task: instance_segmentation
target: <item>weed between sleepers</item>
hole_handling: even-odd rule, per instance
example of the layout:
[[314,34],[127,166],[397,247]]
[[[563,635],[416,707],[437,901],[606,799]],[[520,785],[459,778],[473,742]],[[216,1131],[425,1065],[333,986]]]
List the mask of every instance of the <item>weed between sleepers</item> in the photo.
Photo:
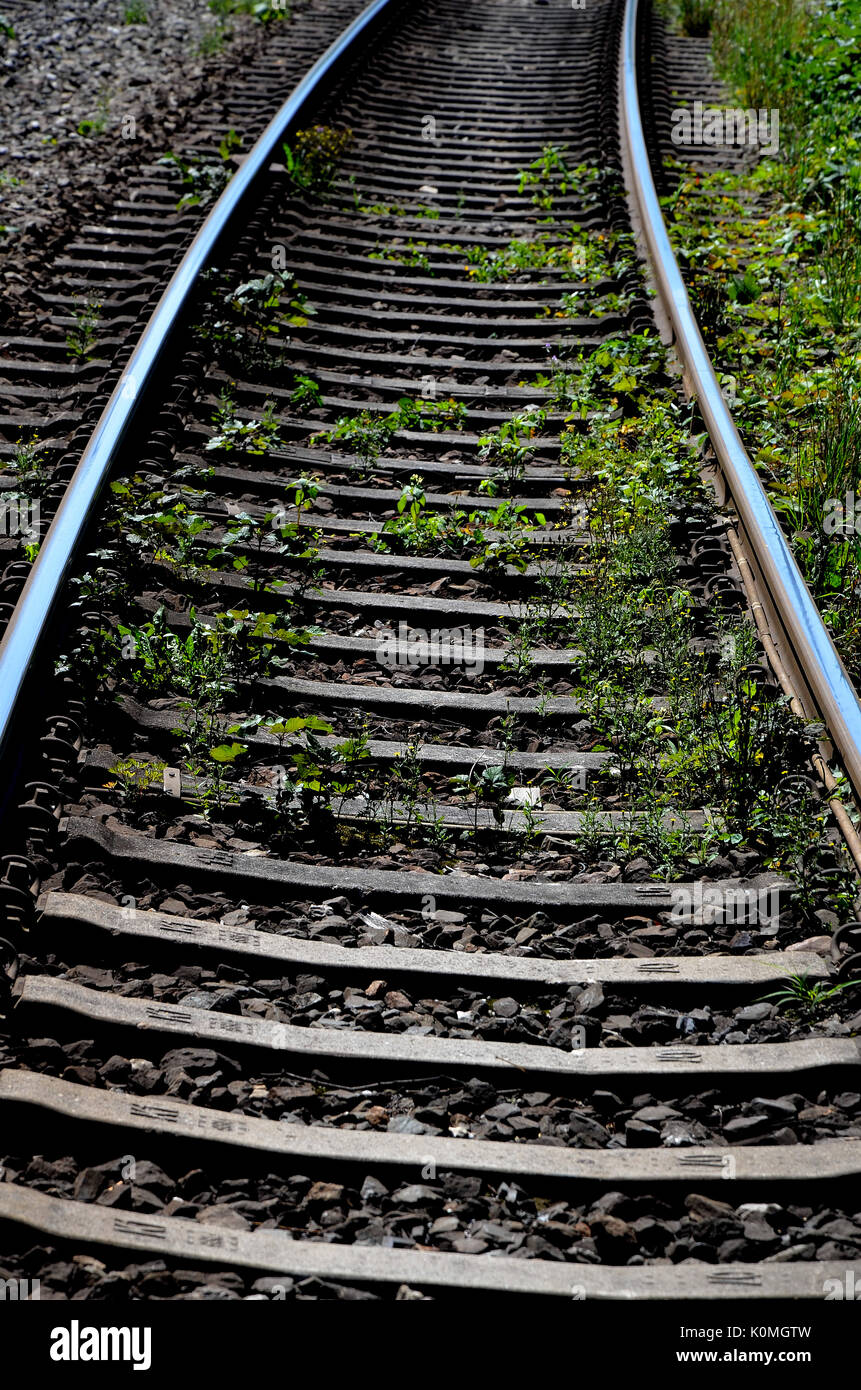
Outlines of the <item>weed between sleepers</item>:
[[223,272],[211,269],[201,275],[200,319],[195,328],[196,337],[208,344],[222,366],[228,371],[269,373],[283,365],[282,353],[272,344],[275,338],[282,349],[292,341],[292,335],[282,333],[283,328],[299,330],[308,326],[309,317],[317,312],[296,286],[294,275],[274,271],[234,285]]
[[[556,433],[563,467],[583,481],[589,506],[579,528],[565,525],[510,641],[510,674],[528,680],[535,646],[567,639],[578,652],[578,696],[588,717],[586,747],[610,753],[609,770],[594,779],[602,803],[625,811],[612,825],[586,793],[575,801],[586,814],[572,846],[583,867],[644,858],[656,878],[726,871],[726,855],[742,851],[762,866],[789,870],[798,881],[797,909],[804,918],[825,903],[844,916],[849,904],[847,874],[828,838],[827,814],[813,788],[786,779],[816,739],[767,688],[750,627],[704,614],[676,570],[674,541],[681,517],[711,518],[711,505],[699,479],[690,415],[679,406],[656,336],[637,333],[572,357],[548,347],[548,374],[533,383],[564,416],[554,427],[544,405],[521,410],[479,439],[480,458],[493,469],[484,490],[497,500],[486,512],[434,512],[419,473],[412,476],[373,544],[421,553],[444,547],[495,574],[525,568],[544,516],[529,517],[517,495],[540,436],[544,452]],[[291,602],[280,616],[237,609],[199,619],[193,609],[183,635],[173,631],[164,608],[142,622],[125,580],[132,567],[170,563],[179,579],[231,567],[247,570],[253,596],[267,593],[264,554],[303,561],[314,584],[318,537],[302,520],[317,494],[318,480],[308,474],[286,483],[284,510],[235,516],[214,546],[199,511],[206,471],[198,477],[116,483],[112,539],[78,587],[93,618],[63,667],[97,683],[105,698],[124,691],[176,700],[180,707],[172,755],[193,785],[194,802],[208,818],[229,817],[279,852],[294,852],[325,839],[337,857],[359,843],[374,852],[396,844],[426,847],[441,870],[481,853],[504,864],[540,861],[545,840],[537,810],[527,804],[510,832],[502,809],[515,777],[507,754],[524,735],[522,721],[507,715],[498,731],[499,759],[452,779],[445,795],[474,809],[472,827],[445,827],[419,743],[407,738],[401,755],[383,765],[368,754],[368,722],[332,735],[333,724],[319,712],[253,717],[280,745],[275,795],[265,802],[240,787],[253,726],[230,713],[247,702],[255,676],[278,670],[282,644],[301,650],[311,634],[291,621]],[[284,326],[305,327],[309,309],[290,275],[275,274],[235,285],[213,273],[207,281],[198,331],[220,357],[267,371],[278,358],[270,344]],[[317,432],[314,439],[348,447],[369,470],[399,431],[462,428],[464,403],[401,399],[390,413],[364,408]],[[256,417],[242,418],[229,394],[220,399],[207,453],[265,454],[281,447],[281,423],[271,403]],[[537,207],[570,180],[558,151],[532,170]],[[323,409],[322,393],[312,378],[296,377],[291,408]],[[554,690],[538,681],[532,723],[540,730],[553,716]],[[117,791],[135,804],[134,815],[149,816],[132,768]],[[529,270],[536,248],[552,263],[556,244],[542,235],[515,270]],[[705,827],[694,831],[678,807],[703,805]],[[626,252],[619,241],[601,246],[602,268]],[[346,824],[338,816],[346,800],[367,809]],[[492,262],[479,254],[471,263],[483,273]],[[534,778],[553,788],[549,768]],[[477,813],[491,810],[490,831]]]
[[76,310],[73,326],[66,335],[67,356],[82,362],[88,361],[98,340],[96,331],[99,325],[99,312],[101,305],[91,300]]
[[353,135],[350,129],[336,129],[322,124],[311,128],[300,130],[295,133],[292,146],[287,144],[282,147],[288,174],[293,184],[307,194],[323,199],[329,195],[340,163],[352,145]]
[[41,503],[51,482],[51,474],[44,448],[37,432],[33,432],[29,440],[19,437],[14,444],[11,458],[6,461],[4,468],[13,474],[13,485],[0,491],[0,534],[17,540],[20,556],[29,563],[34,562],[40,547]]
[[215,17],[215,27],[201,38],[198,49],[201,55],[208,56],[219,54],[233,35],[233,22],[236,16],[245,15],[252,17],[257,23],[264,25],[280,20],[289,20],[292,16],[292,6],[289,0],[208,0],[208,8]]
[[195,206],[205,207],[214,202],[227,184],[232,172],[231,164],[233,152],[241,148],[242,140],[231,128],[219,143],[220,162],[210,159],[187,161],[173,151],[167,152],[158,160],[159,164],[177,172],[182,184],[187,190],[175,204],[178,211]]

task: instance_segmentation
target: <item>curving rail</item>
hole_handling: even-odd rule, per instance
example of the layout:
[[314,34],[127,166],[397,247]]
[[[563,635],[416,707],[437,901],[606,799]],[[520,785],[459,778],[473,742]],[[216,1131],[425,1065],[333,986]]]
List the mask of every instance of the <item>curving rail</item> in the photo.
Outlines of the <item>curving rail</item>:
[[367,41],[383,14],[393,10],[400,0],[373,0],[308,71],[267,126],[212,209],[174,273],[107,404],[76,469],[19,598],[0,647],[0,763],[9,752],[22,695],[53,616],[60,591],[116,457],[136,419],[147,387],[165,358],[172,334],[200,273],[206,267],[288,133],[346,59],[353,57],[360,41]]
[[648,156],[638,98],[637,35],[639,0],[627,0],[620,60],[620,114],[632,190],[659,295],[674,330],[676,350],[685,370],[688,385],[696,398],[734,506],[774,604],[780,622],[815,705],[837,749],[856,794],[861,793],[861,703],[810,594],[762,484],[748,456],[725,401],[691,307],[662,214]]
[[[306,1071],[324,1066],[337,1077],[374,1074],[415,1098],[413,1082],[390,1080],[392,1068],[446,1081],[479,1073],[501,1094],[545,1084],[565,1095],[587,1093],[590,1086],[614,1086],[632,1100],[629,1108],[606,1090],[614,1125],[633,1125],[631,1148],[595,1142],[596,1119],[591,1135],[596,1147],[521,1141],[546,1132],[528,1117],[512,1142],[498,1129],[493,1137],[465,1138],[460,1123],[438,1138],[435,1125],[377,1130],[362,1118],[355,1127],[283,1123],[276,1110],[220,1109],[215,1091],[139,1092],[89,1084],[85,1073],[64,1066],[60,1077],[22,1067],[0,1066],[0,1106],[28,1123],[62,1126],[71,1118],[84,1127],[107,1126],[112,1133],[143,1136],[151,1152],[190,1139],[201,1154],[201,1166],[216,1165],[225,1153],[246,1172],[261,1155],[278,1155],[283,1165],[326,1171],[333,1162],[351,1172],[358,1163],[386,1167],[411,1184],[426,1163],[428,1136],[433,1135],[433,1160],[449,1170],[501,1180],[516,1177],[583,1188],[603,1182],[610,1190],[622,1185],[673,1193],[717,1179],[733,1179],[729,1186],[752,1185],[752,1195],[773,1197],[776,1184],[829,1184],[829,1197],[838,1179],[852,1179],[861,1169],[861,1139],[833,1138],[806,1144],[776,1128],[771,1142],[751,1147],[749,1136],[795,1113],[794,1101],[778,1094],[794,1077],[799,1088],[828,1071],[838,1088],[858,1073],[858,1041],[847,1034],[723,1046],[723,1036],[706,1046],[686,1042],[688,1035],[643,1034],[642,1045],[552,1045],[540,1030],[523,1043],[466,1035],[456,1027],[463,1014],[452,1015],[439,1034],[429,1026],[409,1030],[313,1026],[286,1002],[282,1013],[221,1012],[184,987],[173,998],[158,991],[149,996],[89,987],[93,977],[28,973],[14,986],[15,1009],[25,1035],[33,1022],[33,1037],[64,1036],[86,1021],[87,1033],[150,1040],[153,1047],[178,1048],[188,1043],[242,1056],[241,1076],[283,1074],[286,1065],[295,1065],[299,1081]],[[218,921],[184,915],[181,901],[162,898],[159,910],[124,895],[122,907],[104,899],[116,893],[91,896],[86,880],[71,891],[57,891],[56,881],[41,901],[39,950],[58,942],[87,959],[127,960],[141,942],[167,958],[236,960],[240,975],[255,961],[274,979],[273,1001],[291,992],[279,982],[305,969],[330,979],[372,976],[376,994],[392,980],[443,1001],[454,979],[466,986],[482,982],[536,999],[535,991],[577,990],[572,1002],[588,990],[618,989],[624,1000],[682,990],[687,998],[707,986],[711,998],[726,1000],[729,1011],[736,995],[774,982],[776,970],[804,969],[817,983],[829,978],[823,960],[797,942],[793,955],[769,948],[783,943],[769,939],[761,953],[673,954],[675,939],[624,955],[613,955],[604,938],[591,957],[563,942],[559,955],[510,950],[523,939],[493,934],[481,948],[456,949],[452,938],[413,936],[404,927],[385,945],[392,924],[377,914],[361,914],[362,928],[382,935],[356,938],[353,944],[325,935],[319,939],[267,929],[265,921],[248,930],[244,912]],[[568,1263],[552,1258],[498,1258],[474,1253],[475,1246],[407,1249],[319,1239],[297,1240],[280,1229],[241,1230],[203,1241],[200,1225],[187,1203],[167,1221],[161,1211],[109,1209],[91,1201],[53,1197],[15,1181],[0,1184],[0,1217],[65,1241],[100,1243],[115,1251],[148,1251],[183,1262],[214,1262],[241,1269],[394,1285],[409,1284],[452,1290],[570,1296],[645,1301],[795,1298],[821,1299],[825,1278],[837,1281],[859,1272],[848,1260],[762,1261],[750,1266],[728,1258],[721,1264],[686,1258],[682,1269],[662,1259],[640,1270],[612,1260],[605,1264]],[[56,613],[58,592],[84,537],[118,451],[143,424],[163,369],[169,364],[174,332],[198,274],[209,262],[291,125],[307,115],[308,104],[337,65],[350,60],[358,43],[395,10],[399,0],[374,0],[311,70],[271,122],[203,226],[161,300],[82,457],[19,602],[0,654],[0,755],[12,750],[13,722],[41,646]],[[620,72],[621,125],[631,183],[665,305],[673,323],[679,347],[752,550],[808,680],[852,777],[861,767],[861,716],[855,694],[825,633],[720,394],[671,251],[650,172],[637,101],[636,40],[637,0],[626,0]],[[380,903],[395,911],[411,903],[409,923],[419,915],[414,903],[430,877],[401,868],[314,862],[213,848],[213,844],[158,839],[72,812],[61,825],[72,863],[89,864],[94,855],[115,870],[123,884],[137,884],[151,874],[171,884],[179,878],[226,890],[225,899],[264,903],[299,899],[329,907],[330,926],[339,920],[331,905],[339,894],[353,915],[349,902]],[[506,881],[491,875],[448,873],[432,877],[440,920],[467,917],[448,908],[485,909],[493,927],[504,921],[503,910],[512,912],[512,934],[526,915],[565,920],[593,910],[611,920],[624,913],[641,923],[643,910],[656,918],[668,907],[670,884],[542,878]],[[469,724],[510,707],[494,688],[470,695],[448,687],[441,691],[279,678],[277,690],[297,701],[311,698],[392,715],[393,722],[426,716],[433,702],[438,724],[456,717]],[[755,1088],[752,1105],[766,1106],[758,1092],[774,1090],[771,1107],[778,1117],[744,1113],[739,1144],[724,1132],[724,1106],[717,1106],[721,1134],[710,1144],[664,1139],[653,1147],[640,1147],[637,1138],[652,1139],[645,1113],[658,1124],[677,1116],[672,1095],[695,1085],[720,1086],[727,1099]],[[453,614],[493,617],[499,604],[457,597],[341,587],[324,595],[365,615],[376,613],[382,602],[430,621],[449,604]],[[379,281],[356,287],[363,271],[353,269],[342,299],[325,288],[340,274],[339,258],[350,261],[330,231],[303,233],[319,253],[323,311],[340,318],[342,301],[347,301],[347,329],[363,334],[362,317]],[[356,518],[342,514],[372,501],[375,517],[392,498],[394,481],[414,464],[399,457],[377,490],[334,485],[344,506],[330,521],[352,530]],[[479,353],[493,351],[475,334],[482,320],[459,315],[465,305],[457,284],[446,314],[434,319],[431,339],[481,345]],[[524,354],[544,330],[502,301],[490,303],[489,326],[505,326],[497,346],[512,342]],[[484,753],[449,742],[427,744],[439,768],[473,767]],[[391,590],[393,570],[408,571],[408,580],[444,569],[450,562],[441,558],[392,556],[385,582]],[[84,749],[82,786],[100,787],[115,753],[107,747]],[[175,732],[172,712],[129,707],[123,711],[155,736]],[[382,306],[376,336],[390,323],[397,347],[404,319],[428,315],[427,286],[413,313]],[[397,350],[375,359],[367,345],[377,340],[368,331],[358,360],[389,373],[382,388],[393,392],[400,384],[391,379],[401,360]],[[368,657],[366,636],[322,633],[320,650]],[[471,464],[450,466],[435,456],[427,465],[441,481],[472,484],[478,470]],[[608,72],[614,70],[622,5],[612,7],[604,61]],[[329,549],[327,561],[344,565],[351,585],[363,582],[356,555]],[[411,51],[417,71],[429,70],[428,83],[434,80],[426,30]],[[560,753],[515,751],[511,758],[525,773]],[[340,387],[359,380],[331,370],[332,358],[344,348],[324,338],[320,352]],[[368,747],[382,759],[400,756],[388,730]],[[492,365],[481,356],[470,363],[470,371],[509,375],[507,360]],[[799,1124],[815,1122],[828,1106],[799,1106]],[[560,697],[555,716],[569,725],[576,701]],[[669,1108],[642,1105],[643,1087],[669,1100]],[[413,182],[418,160],[385,150],[392,163],[399,157]],[[401,186],[382,160],[379,180],[384,188]],[[560,834],[571,835],[576,813],[560,812]],[[444,806],[449,827],[462,827],[461,808]],[[266,731],[252,736],[262,757],[272,750]],[[165,769],[174,793],[184,791],[181,771]],[[456,1093],[440,1084],[439,1095],[447,1116]],[[478,184],[483,202],[495,177],[484,169]],[[538,702],[527,696],[513,701],[520,712],[533,712]],[[533,485],[549,487],[549,469],[536,468]],[[508,33],[490,53],[495,58],[511,44]],[[451,108],[463,99],[455,86],[446,93]],[[556,653],[545,649],[542,659],[552,672]],[[347,245],[367,250],[371,233]],[[778,894],[788,886],[781,880],[767,889]],[[522,36],[532,18],[518,17]],[[249,1082],[249,1105],[255,1097],[257,1082]],[[505,392],[487,393],[492,407]],[[491,649],[487,662],[498,661],[501,652]],[[852,1092],[840,1094],[854,1108]],[[372,390],[380,385],[378,377],[367,381]],[[387,568],[378,554],[373,567]],[[819,1096],[818,1081],[808,1094]],[[362,90],[352,100],[368,100]],[[578,944],[589,948],[588,934]],[[489,88],[496,70],[491,62]],[[83,1075],[85,1085],[69,1077]],[[379,521],[363,522],[369,530]]]
[[[637,51],[639,0],[626,0],[620,58],[620,117],[629,184],[660,298],[673,328],[676,349],[701,412],[730,495],[792,653],[816,708],[804,712],[821,716],[856,794],[861,795],[861,703],[806,585],[728,409],[696,321],[667,232],[651,170],[639,106]],[[273,118],[209,214],[173,276],[109,400],[76,469],[23,590],[0,646],[0,761],[8,753],[23,692],[52,617],[61,588],[114,461],[137,416],[146,389],[157,370],[194,285],[290,129],[361,40],[367,41],[384,13],[393,11],[401,0],[373,0],[311,68]]]

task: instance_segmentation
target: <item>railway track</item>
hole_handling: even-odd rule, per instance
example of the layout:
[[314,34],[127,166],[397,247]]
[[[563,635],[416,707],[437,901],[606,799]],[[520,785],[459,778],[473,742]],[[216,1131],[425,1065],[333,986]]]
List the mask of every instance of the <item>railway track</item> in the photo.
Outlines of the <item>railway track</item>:
[[[852,777],[855,697],[810,615],[678,321],[679,353],[711,431],[711,449],[658,334],[631,227],[626,185],[655,257],[632,74],[636,4],[435,3],[372,5],[281,116],[290,152],[274,132],[248,155],[160,303],[71,481],[74,441],[52,482],[59,511],[13,612],[1,656],[7,839],[2,881],[7,989],[0,1092],[5,1128],[0,1274],[41,1279],[42,1298],[437,1298],[462,1292],[637,1301],[815,1300],[860,1271],[851,1184],[861,1168],[853,941],[853,832],[812,719],[820,712]],[[139,233],[120,212],[107,231],[117,260]],[[713,469],[735,510],[717,510],[699,472]],[[174,207],[177,188],[148,194],[151,219]],[[772,997],[791,975],[804,977],[787,1009]],[[658,261],[663,313],[674,297],[670,267]]]
[[[149,161],[139,151],[145,135],[152,139],[145,112],[137,111],[134,139],[124,125],[116,132],[128,161],[122,175],[112,166],[101,192],[104,214],[77,215],[73,198],[67,220],[76,230],[54,233],[43,248],[44,270],[27,312],[9,309],[0,338],[0,378],[3,384],[0,456],[26,475],[25,489],[29,504],[21,529],[44,534],[58,507],[65,488],[137,340],[143,332],[203,213],[234,168],[233,161],[257,139],[273,109],[361,6],[300,5],[290,26],[270,25],[265,52],[252,61],[244,48],[239,59],[242,74],[225,83],[215,108],[203,82],[197,94],[211,113],[206,127],[186,132],[173,156]],[[0,539],[0,625],[5,626],[26,578],[14,527],[6,526]],[[8,5],[3,16],[13,25],[26,19],[27,5]]]

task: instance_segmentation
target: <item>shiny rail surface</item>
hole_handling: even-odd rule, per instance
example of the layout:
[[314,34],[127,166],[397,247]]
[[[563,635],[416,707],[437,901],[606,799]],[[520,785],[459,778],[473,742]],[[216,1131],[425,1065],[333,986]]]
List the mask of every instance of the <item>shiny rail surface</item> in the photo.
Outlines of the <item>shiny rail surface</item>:
[[145,394],[164,359],[174,331],[200,273],[212,259],[217,248],[289,132],[343,61],[372,35],[376,22],[401,0],[373,0],[312,67],[272,119],[212,209],[175,272],[97,424],[45,538],[0,645],[0,765],[10,754],[16,715],[37,654],[49,628],[56,601],[118,453],[129,436]]
[[696,399],[735,508],[773,600],[779,620],[816,707],[806,712],[822,717],[857,796],[861,794],[861,702],[815,604],[753,464],[747,454],[720,387],[694,315],[660,207],[645,140],[638,91],[637,39],[639,0],[626,0],[620,71],[620,106],[635,202],[660,298],[674,330],[676,350],[684,366],[688,388]]

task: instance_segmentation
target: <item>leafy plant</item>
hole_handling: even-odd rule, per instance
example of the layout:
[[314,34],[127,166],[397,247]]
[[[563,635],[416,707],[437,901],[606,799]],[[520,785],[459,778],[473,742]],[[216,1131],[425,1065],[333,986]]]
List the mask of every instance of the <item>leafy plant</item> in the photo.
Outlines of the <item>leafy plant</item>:
[[387,446],[395,427],[389,418],[367,409],[363,409],[354,416],[340,416],[334,428],[314,436],[311,441],[312,445],[321,439],[328,443],[346,441],[358,456],[364,469],[372,468],[381,453]]
[[290,398],[290,403],[300,414],[315,409],[321,409],[324,403],[321,387],[314,379],[306,375],[300,374],[294,377],[294,386]]
[[41,443],[39,434],[35,431],[27,442],[21,436],[15,442],[11,458],[5,462],[4,467],[12,470],[20,487],[16,487],[13,492],[5,491],[2,496],[7,500],[11,497],[31,499],[44,497],[51,480],[51,475],[44,447]]
[[523,274],[555,268],[571,270],[571,249],[565,242],[549,240],[545,235],[531,239],[515,238],[502,247],[493,249],[478,245],[465,247],[457,244],[444,244],[442,248],[466,256],[466,270],[471,278],[483,284],[510,280]]
[[264,370],[276,367],[280,358],[269,346],[270,340],[281,335],[282,322],[293,328],[306,328],[309,316],[316,312],[296,286],[294,277],[276,271],[225,288],[222,278],[210,271],[203,278],[210,287],[209,299],[204,303],[203,318],[196,330],[200,337],[212,343],[216,350],[227,362]]
[[100,323],[99,312],[101,305],[93,301],[88,301],[76,311],[74,325],[66,335],[67,356],[82,362],[89,359],[98,340],[96,331]]
[[778,1008],[784,1008],[787,1012],[814,1017],[825,1012],[842,992],[856,982],[850,981],[835,985],[828,985],[820,979],[810,983],[807,974],[800,973],[787,976],[780,989],[761,996],[762,1000],[776,1000]]
[[564,157],[566,146],[548,145],[543,148],[541,155],[520,173],[518,190],[521,194],[528,189],[532,189],[531,200],[536,207],[548,212],[552,209],[556,194],[564,196],[576,186],[574,173],[569,169]]
[[260,23],[265,24],[278,20],[291,18],[292,9],[290,0],[209,0],[209,9],[217,15],[222,23],[230,16],[237,14],[248,14]]
[[120,760],[108,770],[114,780],[104,784],[107,789],[116,789],[124,803],[131,809],[138,808],[146,793],[153,787],[162,783],[166,764],[162,762],[145,760],[130,757]]
[[[525,505],[503,498],[493,510],[485,513],[473,512],[465,523],[477,552],[470,559],[470,564],[489,573],[499,573],[509,566],[522,572],[528,568],[530,532],[534,529],[528,518]],[[545,524],[544,514],[536,513],[535,521],[540,527]],[[461,520],[461,514],[456,514],[455,525]]]
[[258,419],[253,418],[241,421],[236,417],[236,405],[226,390],[222,390],[213,420],[217,432],[206,443],[206,451],[222,450],[230,452],[237,450],[253,455],[261,455],[283,446],[279,435],[274,403],[270,401],[265,402],[262,416]]
[[[403,487],[396,505],[397,517],[385,520],[381,529],[382,534],[396,539],[405,551],[420,553],[433,550],[438,542],[444,538],[449,528],[447,520],[443,515],[428,508],[423,477],[414,473]],[[382,549],[382,544],[376,547]]]
[[493,473],[479,485],[479,491],[495,496],[503,488],[510,498],[524,476],[526,465],[534,453],[534,446],[532,442],[544,427],[546,418],[545,411],[534,405],[530,405],[520,412],[513,414],[509,420],[479,438],[479,458],[493,467]]
[[179,199],[176,205],[178,211],[195,206],[207,206],[216,200],[230,179],[232,172],[231,160],[234,151],[242,147],[242,138],[231,128],[219,143],[220,163],[209,157],[187,161],[173,151],[166,153],[158,160],[159,164],[172,169],[179,174],[182,184],[187,190]]
[[463,428],[468,412],[466,404],[450,398],[438,401],[431,399],[413,400],[407,397],[401,397],[396,408],[389,417],[394,423],[395,428],[421,431],[430,430],[434,432],[451,429],[459,431]]
[[293,494],[293,504],[296,509],[296,522],[297,528],[301,523],[301,513],[306,510],[310,510],[319,492],[319,479],[311,476],[303,475],[299,478],[293,480],[287,484],[287,490]]
[[95,113],[92,117],[81,120],[77,126],[77,133],[84,137],[103,134],[106,130],[109,116],[110,97],[104,91],[99,94]]
[[252,591],[256,595],[262,590],[276,588],[279,582],[267,583],[271,560],[278,557],[289,557],[289,562],[302,570],[305,581],[309,576],[309,571],[317,557],[316,532],[303,531],[298,523],[287,523],[286,511],[282,508],[276,511],[253,515],[243,511],[233,515],[218,545],[209,549],[206,557],[208,563],[223,566],[226,560],[238,572],[247,572]]
[[415,401],[408,397],[401,397],[393,410],[385,414],[365,408],[353,415],[340,416],[335,427],[312,436],[312,445],[321,440],[330,443],[344,441],[356,452],[364,469],[372,468],[395,434],[401,430],[435,430],[450,428],[461,429],[467,414],[466,405],[453,400],[433,401],[421,400]]
[[311,128],[300,130],[295,133],[292,146],[285,144],[283,149],[287,171],[293,183],[307,192],[317,196],[322,196],[328,193],[334,181],[338,166],[352,145],[353,133],[349,128],[339,129],[323,125],[318,125]]
[[426,253],[427,242],[411,238],[404,242],[396,242],[385,248],[380,248],[378,244],[375,250],[368,253],[368,259],[379,261],[386,261],[411,267],[429,275],[432,273],[430,260]]
[[580,819],[576,842],[577,847],[589,863],[597,863],[603,860],[615,860],[617,850],[618,834],[613,823],[602,811],[600,805],[591,797],[580,813]]
[[[279,743],[279,756],[289,763],[291,775],[280,781],[275,800],[276,829],[283,834],[297,834],[303,816],[312,829],[325,825],[334,830],[338,812],[345,799],[360,794],[371,767],[366,724],[342,741],[322,741],[332,734],[331,725],[317,716],[298,716],[273,720],[264,718],[259,721],[260,727],[277,738]],[[242,732],[246,725],[235,726],[230,732]]]
[[500,826],[504,821],[503,803],[510,793],[514,778],[513,771],[501,764],[474,764],[467,773],[459,774],[450,780],[454,793],[471,798],[474,806],[474,817],[473,830],[476,834],[478,830],[478,810],[486,805],[492,812],[495,820]]
[[131,637],[134,655],[129,664],[135,681],[153,694],[170,693],[196,697],[209,696],[218,701],[233,688],[229,673],[229,642],[221,631],[197,620],[194,610],[190,611],[191,629],[185,638],[169,628],[167,610],[162,605],[150,621],[140,626],[120,625],[118,635]]

